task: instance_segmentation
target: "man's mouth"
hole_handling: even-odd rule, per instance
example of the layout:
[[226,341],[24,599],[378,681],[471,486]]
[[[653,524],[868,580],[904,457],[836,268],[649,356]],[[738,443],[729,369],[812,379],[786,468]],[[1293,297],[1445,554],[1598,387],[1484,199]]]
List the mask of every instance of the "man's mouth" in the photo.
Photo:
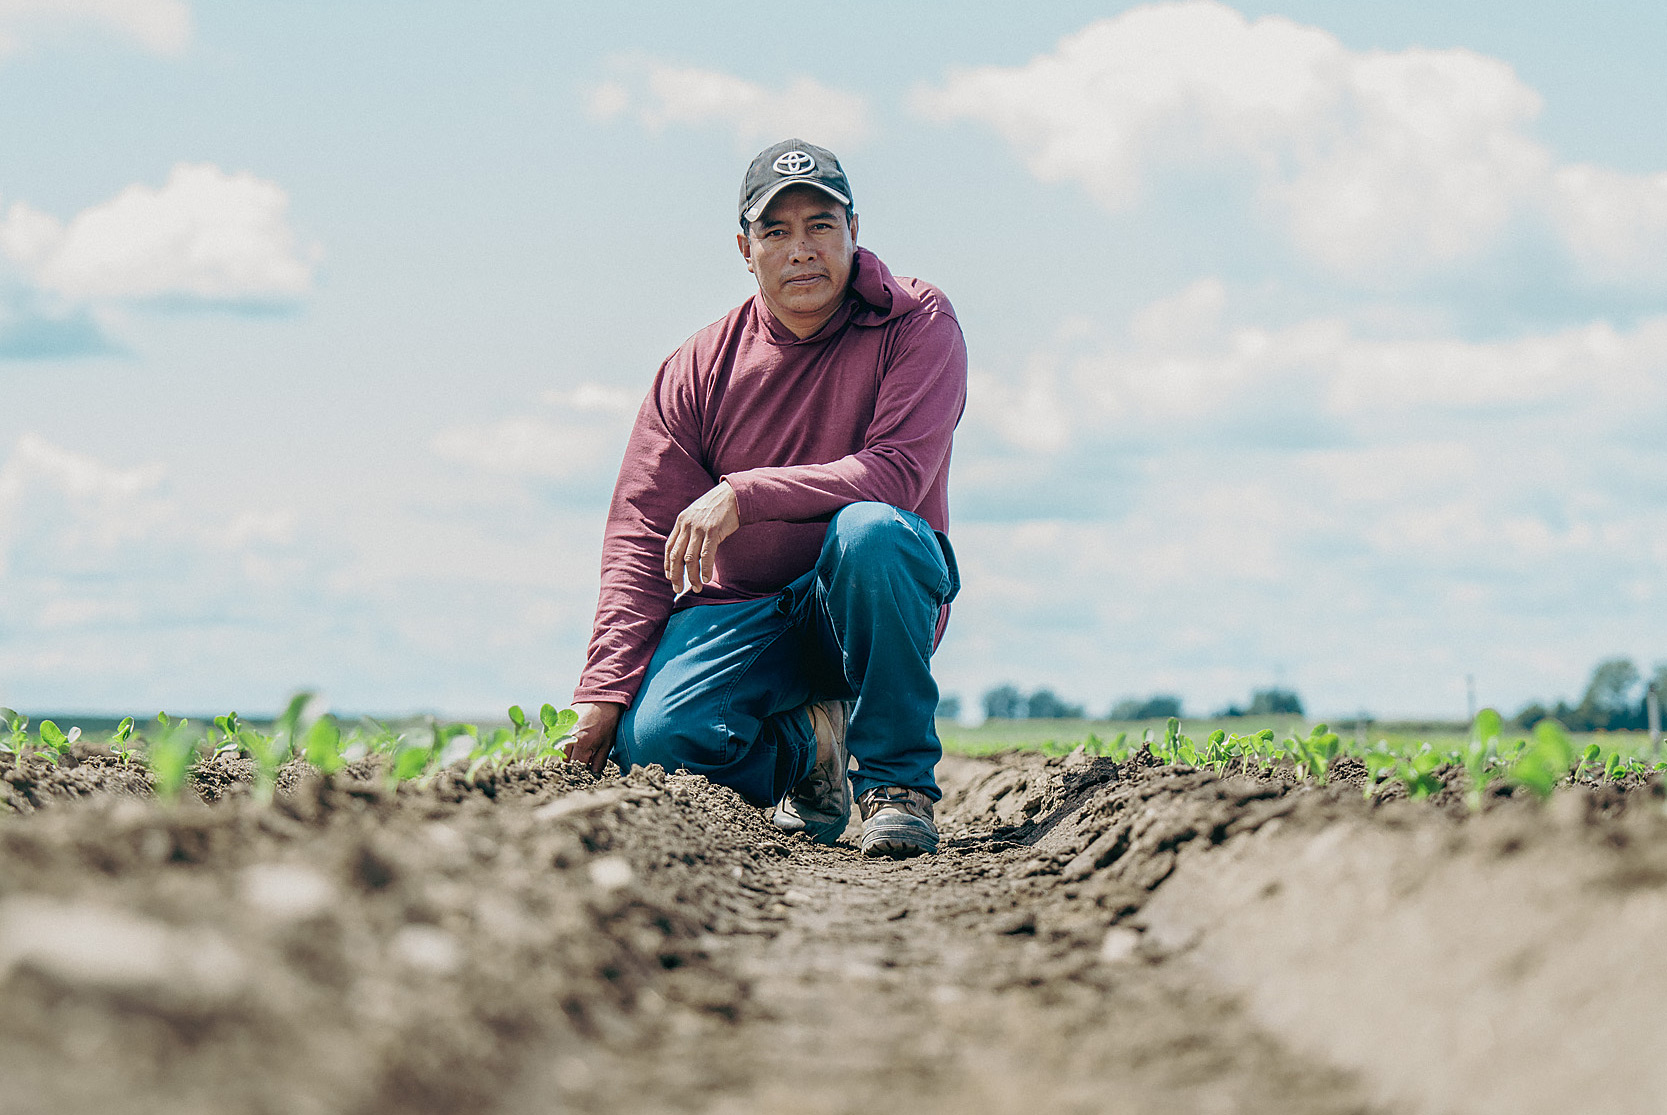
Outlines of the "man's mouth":
[[806,275],[797,276],[784,280],[784,285],[810,285],[825,279],[826,275],[816,274]]

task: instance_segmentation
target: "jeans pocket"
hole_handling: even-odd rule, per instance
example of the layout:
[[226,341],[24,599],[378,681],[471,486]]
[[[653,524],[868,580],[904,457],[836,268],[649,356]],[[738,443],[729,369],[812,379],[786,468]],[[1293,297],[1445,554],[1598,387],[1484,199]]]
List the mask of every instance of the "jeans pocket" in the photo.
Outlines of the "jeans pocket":
[[813,594],[817,571],[813,568],[790,583],[777,593],[777,606],[782,615],[795,616]]
[[946,605],[952,602],[959,593],[961,585],[957,562],[953,548],[946,534],[938,531],[934,531],[946,568],[946,589],[941,604]]

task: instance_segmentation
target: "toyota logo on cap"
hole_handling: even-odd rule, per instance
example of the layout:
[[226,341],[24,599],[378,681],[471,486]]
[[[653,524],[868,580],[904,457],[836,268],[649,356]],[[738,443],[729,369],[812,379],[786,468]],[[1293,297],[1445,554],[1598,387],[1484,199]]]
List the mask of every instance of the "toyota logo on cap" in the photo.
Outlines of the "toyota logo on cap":
[[802,150],[792,150],[782,154],[773,162],[773,168],[779,173],[786,175],[798,175],[808,173],[816,169],[815,159],[809,154]]
[[850,186],[836,156],[830,151],[797,137],[783,140],[758,153],[752,161],[743,180],[739,201],[739,214],[743,230],[759,218],[772,199],[784,189],[802,186],[812,187],[825,193],[851,213],[853,206]]

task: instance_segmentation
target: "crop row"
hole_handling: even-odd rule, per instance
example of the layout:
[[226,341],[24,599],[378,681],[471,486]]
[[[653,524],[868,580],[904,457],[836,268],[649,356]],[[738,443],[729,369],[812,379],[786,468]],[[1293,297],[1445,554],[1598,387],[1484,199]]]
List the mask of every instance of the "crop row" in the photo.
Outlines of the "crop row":
[[[202,726],[162,713],[141,728],[130,716],[103,742],[121,764],[142,764],[150,770],[156,794],[166,800],[177,799],[195,763],[226,756],[253,761],[255,796],[269,800],[284,764],[299,758],[328,775],[358,760],[380,755],[389,784],[430,778],[443,769],[460,768],[471,782],[485,769],[496,769],[512,761],[562,756],[578,715],[572,710],[543,705],[537,718],[530,720],[519,706],[508,708],[509,726],[483,731],[475,724],[430,722],[402,731],[368,718],[345,729],[333,715],[306,716],[312,693],[298,693],[267,733],[230,712]],[[55,763],[63,762],[81,740],[80,728],[61,729],[53,720],[43,720],[31,735],[29,719],[9,709],[0,709],[0,753],[10,753],[16,762],[32,754]]]
[[[167,801],[178,797],[195,763],[224,756],[251,760],[255,796],[270,799],[281,767],[296,758],[329,775],[360,759],[379,756],[388,783],[428,779],[443,769],[458,768],[468,780],[513,761],[563,756],[577,718],[575,712],[545,704],[533,720],[518,706],[508,708],[509,726],[484,731],[475,724],[428,722],[401,731],[369,718],[344,729],[334,716],[307,717],[311,693],[298,693],[266,732],[230,713],[201,726],[160,713],[141,729],[128,717],[104,742],[121,764],[140,763],[150,770],[156,793]],[[1464,771],[1468,804],[1477,810],[1493,783],[1520,786],[1545,799],[1559,783],[1594,778],[1617,780],[1667,769],[1667,765],[1591,744],[1580,750],[1557,720],[1539,721],[1530,736],[1509,740],[1503,718],[1493,709],[1483,709],[1462,746],[1439,748],[1428,742],[1346,742],[1324,724],[1279,740],[1271,727],[1243,735],[1217,728],[1200,742],[1181,732],[1178,718],[1169,718],[1162,734],[1147,729],[1138,740],[1125,731],[1106,741],[1091,733],[1082,745],[1089,754],[1126,761],[1144,749],[1161,762],[1231,771],[1291,769],[1299,779],[1325,783],[1339,758],[1356,757],[1365,768],[1363,795],[1369,798],[1397,782],[1416,800],[1443,789],[1450,771]],[[59,763],[78,743],[82,732],[44,719],[32,735],[27,717],[0,708],[0,751],[19,759],[32,754]]]
[[1290,767],[1298,778],[1326,783],[1337,760],[1346,756],[1360,759],[1366,773],[1363,795],[1369,799],[1386,787],[1399,782],[1413,799],[1422,799],[1444,788],[1447,771],[1461,769],[1466,777],[1466,801],[1472,809],[1479,809],[1490,787],[1497,782],[1522,787],[1544,800],[1558,784],[1592,778],[1617,780],[1667,769],[1667,762],[1653,762],[1615,750],[1606,754],[1597,742],[1578,750],[1564,727],[1555,720],[1540,720],[1529,736],[1509,739],[1502,716],[1494,709],[1483,709],[1473,721],[1468,739],[1458,748],[1438,748],[1427,742],[1394,744],[1382,739],[1370,744],[1346,742],[1324,724],[1315,724],[1306,737],[1293,734],[1279,741],[1271,727],[1246,735],[1216,729],[1200,742],[1181,733],[1179,719],[1169,718],[1161,738],[1150,729],[1137,741],[1124,732],[1107,741],[1091,734],[1083,745],[1090,754],[1124,760],[1145,749],[1162,762],[1213,767],[1219,771]]

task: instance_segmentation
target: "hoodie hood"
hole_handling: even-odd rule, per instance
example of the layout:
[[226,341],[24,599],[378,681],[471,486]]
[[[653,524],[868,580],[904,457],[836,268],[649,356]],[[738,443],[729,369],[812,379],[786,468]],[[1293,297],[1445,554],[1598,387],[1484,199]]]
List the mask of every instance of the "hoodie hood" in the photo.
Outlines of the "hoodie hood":
[[863,303],[852,316],[852,323],[861,326],[877,326],[919,308],[920,300],[903,286],[876,255],[864,248],[857,248],[853,262],[851,289]]

